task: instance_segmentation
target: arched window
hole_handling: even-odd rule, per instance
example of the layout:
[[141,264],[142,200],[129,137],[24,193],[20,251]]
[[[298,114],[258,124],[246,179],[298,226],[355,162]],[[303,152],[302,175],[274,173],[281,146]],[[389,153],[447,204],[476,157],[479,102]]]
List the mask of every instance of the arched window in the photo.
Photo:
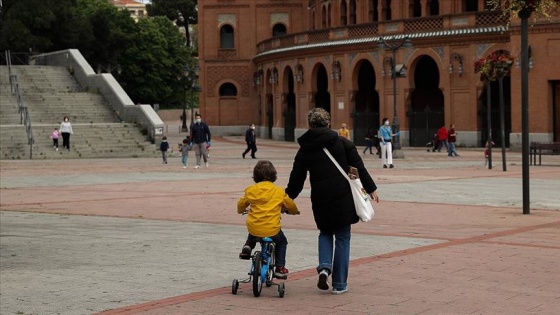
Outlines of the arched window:
[[478,11],[478,0],[463,0],[463,6],[464,12],[474,12]]
[[233,97],[237,96],[237,89],[234,84],[230,83],[225,83],[221,85],[219,89],[219,93],[221,97]]
[[356,20],[356,1],[354,0],[350,0],[349,5],[349,25],[355,25],[357,21]]
[[315,8],[313,8],[312,11],[312,16],[310,26],[311,26],[311,30],[315,30],[315,18],[316,20],[315,13]]
[[322,11],[322,17],[321,15],[322,24],[321,24],[323,29],[326,28],[327,28],[327,10],[326,6],[323,6]]
[[345,0],[344,0],[341,2],[340,9],[340,25],[342,26],[346,26],[347,24],[347,8]]
[[272,29],[273,35],[272,33],[273,37],[277,37],[286,35],[287,34],[287,30],[285,25],[280,23],[273,25],[273,31]]
[[369,0],[369,22],[376,22],[379,20],[378,15],[378,0]]
[[234,47],[234,30],[232,26],[227,24],[220,28],[220,48],[225,49],[233,49]]
[[382,0],[382,13],[384,20],[391,20],[392,13],[391,6],[391,0]]
[[437,0],[432,0],[428,2],[428,11],[430,16],[439,15],[439,1]]
[[421,1],[419,0],[412,0],[410,4],[410,13],[409,13],[411,17],[421,17],[422,13],[421,11],[422,11]]

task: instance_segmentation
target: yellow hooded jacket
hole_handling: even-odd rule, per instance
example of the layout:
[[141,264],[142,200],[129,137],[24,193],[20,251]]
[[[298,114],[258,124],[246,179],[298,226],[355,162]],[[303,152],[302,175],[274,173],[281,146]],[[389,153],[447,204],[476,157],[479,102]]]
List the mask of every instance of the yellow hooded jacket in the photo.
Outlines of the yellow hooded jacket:
[[283,188],[278,187],[269,181],[263,181],[250,186],[245,189],[245,195],[238,200],[237,207],[237,212],[242,214],[249,205],[251,208],[248,214],[246,223],[248,231],[251,235],[259,237],[270,237],[278,234],[281,228],[281,212],[284,208],[289,214],[298,214],[300,213],[296,205],[292,199],[288,197]]

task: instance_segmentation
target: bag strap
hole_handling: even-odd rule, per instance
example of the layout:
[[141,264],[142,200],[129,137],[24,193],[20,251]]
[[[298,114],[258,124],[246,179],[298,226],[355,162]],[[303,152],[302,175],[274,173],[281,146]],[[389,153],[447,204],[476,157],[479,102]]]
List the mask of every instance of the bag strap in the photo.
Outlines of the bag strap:
[[327,155],[339,170],[347,180],[350,180],[347,173],[345,172],[344,171],[337,161],[334,158],[331,154],[327,149],[328,148],[323,148],[323,149]]

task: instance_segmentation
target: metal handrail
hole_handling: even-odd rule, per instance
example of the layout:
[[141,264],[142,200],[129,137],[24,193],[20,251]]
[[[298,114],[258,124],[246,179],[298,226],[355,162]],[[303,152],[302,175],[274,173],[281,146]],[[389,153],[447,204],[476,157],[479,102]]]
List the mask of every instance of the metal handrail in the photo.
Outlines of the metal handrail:
[[11,88],[11,92],[16,95],[16,98],[18,107],[18,111],[20,114],[20,124],[24,125],[26,131],[30,153],[29,159],[32,159],[32,153],[33,149],[34,139],[32,128],[31,118],[28,109],[24,104],[19,85],[17,75],[11,73],[11,55],[9,50],[5,51],[6,57],[6,61],[8,66],[9,76]]

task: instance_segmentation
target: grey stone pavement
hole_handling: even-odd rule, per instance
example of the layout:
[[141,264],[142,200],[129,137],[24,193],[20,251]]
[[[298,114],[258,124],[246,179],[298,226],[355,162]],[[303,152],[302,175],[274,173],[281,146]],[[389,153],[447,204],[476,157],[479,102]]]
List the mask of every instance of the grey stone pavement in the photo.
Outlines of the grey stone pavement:
[[[518,152],[507,152],[507,172],[502,172],[501,159],[495,150],[495,168],[485,169],[482,150],[461,150],[459,158],[449,158],[445,153],[432,153],[420,148],[404,148],[404,159],[395,160],[396,169],[383,169],[375,155],[363,155],[366,164],[378,186],[381,203],[375,204],[376,214],[374,221],[353,225],[349,293],[337,296],[317,290],[315,274],[317,233],[311,213],[308,185],[296,202],[303,214],[283,217],[284,230],[289,240],[287,266],[290,270],[285,297],[280,299],[274,287],[264,289],[261,297],[254,298],[249,284],[241,284],[237,295],[232,295],[230,287],[233,278],[246,278],[249,262],[236,259],[246,234],[243,217],[236,214],[235,206],[245,187],[252,183],[251,172],[256,160],[240,158],[245,146],[241,136],[213,140],[209,168],[194,169],[194,153],[189,158],[189,168],[183,169],[176,151],[166,166],[158,159],[127,159],[0,161],[0,314],[278,314],[287,312],[303,314],[560,314],[560,210],[560,156],[543,157],[543,166],[531,166],[531,215],[522,215],[521,157]],[[297,144],[260,139],[257,157],[273,161],[279,172],[278,185],[285,186]],[[180,142],[182,134],[168,136],[171,144]]]

